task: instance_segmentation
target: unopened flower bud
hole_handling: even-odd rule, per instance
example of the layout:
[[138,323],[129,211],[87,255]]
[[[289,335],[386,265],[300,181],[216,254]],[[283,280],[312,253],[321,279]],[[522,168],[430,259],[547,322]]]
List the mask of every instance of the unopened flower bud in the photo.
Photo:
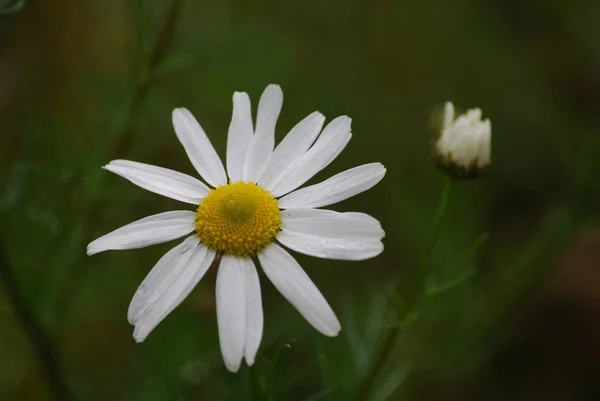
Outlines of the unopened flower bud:
[[443,122],[440,134],[435,144],[436,161],[444,171],[455,177],[468,178],[479,176],[486,172],[491,163],[491,123],[489,119],[481,120],[482,113],[479,108],[470,109],[455,119],[454,105],[450,102],[446,102],[444,110]]

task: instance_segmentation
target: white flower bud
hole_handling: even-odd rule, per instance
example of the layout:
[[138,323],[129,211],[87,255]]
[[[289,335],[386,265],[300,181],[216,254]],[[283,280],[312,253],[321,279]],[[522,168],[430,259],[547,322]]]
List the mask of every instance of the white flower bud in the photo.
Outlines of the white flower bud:
[[491,163],[491,123],[489,119],[481,120],[482,113],[479,108],[470,109],[455,119],[454,105],[450,102],[446,102],[444,109],[443,127],[435,145],[438,163],[449,173],[463,177],[470,177],[477,176],[486,171]]

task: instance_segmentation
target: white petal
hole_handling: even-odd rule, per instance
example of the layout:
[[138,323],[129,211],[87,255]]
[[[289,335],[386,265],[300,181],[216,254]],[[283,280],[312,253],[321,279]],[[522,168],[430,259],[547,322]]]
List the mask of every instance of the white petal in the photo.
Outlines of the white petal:
[[200,125],[190,111],[184,108],[175,108],[172,114],[172,120],[176,134],[183,146],[191,162],[198,172],[208,183],[214,187],[227,184],[227,179],[223,165],[217,153]]
[[262,252],[258,254],[261,265],[266,275],[278,290],[300,313],[313,327],[326,336],[336,336],[342,328],[335,314],[321,293],[294,258],[285,250],[275,244],[271,244]]
[[455,116],[454,106],[452,102],[446,102],[444,106],[443,128],[444,129],[449,129],[452,125],[454,121],[454,114]]
[[227,171],[230,181],[235,182],[242,180],[244,162],[248,147],[253,137],[253,126],[250,100],[247,93],[241,92],[235,92],[233,96],[233,113],[231,122],[229,128],[227,142],[227,152],[226,157]]
[[247,182],[257,182],[265,170],[269,162],[274,146],[274,138],[275,126],[282,107],[283,99],[283,94],[279,86],[271,84],[264,91],[259,101],[256,124],[255,134],[251,141],[244,161],[243,180]]
[[480,121],[481,120],[482,112],[480,108],[477,107],[472,109],[467,110],[466,116],[470,123],[470,124],[474,124]]
[[243,259],[232,256],[224,255],[217,274],[216,293],[217,319],[221,352],[227,369],[232,372],[237,372],[244,354],[245,334],[246,325],[245,321],[246,309],[245,286],[245,276]]
[[173,170],[147,164],[126,160],[113,160],[103,168],[123,177],[135,184],[147,190],[170,198],[197,205],[209,192],[208,187],[200,181],[193,177]]
[[285,168],[291,164],[306,152],[315,140],[322,128],[325,118],[320,112],[313,112],[293,127],[292,129],[275,149],[268,166],[258,183],[265,189],[270,190],[272,186],[276,181]]
[[249,366],[253,365],[262,338],[263,328],[263,312],[261,296],[261,291],[258,273],[251,259],[246,258],[242,259],[244,265],[245,285],[246,307],[245,349],[244,353],[246,362]]
[[348,143],[351,137],[351,119],[346,116],[342,116],[331,121],[325,128],[313,146],[305,153],[293,163],[286,168],[279,177],[270,192],[275,198],[288,193],[299,187],[332,162],[338,156]]
[[321,207],[333,204],[349,198],[367,190],[374,186],[382,179],[387,171],[381,163],[370,163],[347,170],[332,177],[320,183],[297,190],[279,199],[278,204],[281,209],[294,208],[314,208]]
[[313,209],[288,209],[281,212],[282,224],[282,230],[286,231],[329,238],[342,238],[373,239],[380,240],[385,234],[379,222],[374,218],[366,214],[354,212],[341,213],[329,210]]
[[189,257],[182,257],[181,262],[177,262],[170,267],[169,277],[166,278],[160,294],[153,303],[145,307],[143,311],[135,321],[134,339],[139,342],[143,341],[154,328],[185,299],[196,286],[213,262],[216,252],[207,248],[201,244],[188,251]]
[[486,119],[482,124],[482,137],[480,141],[480,146],[478,158],[478,165],[480,168],[489,165],[491,161],[491,123],[489,119]]
[[140,248],[169,241],[183,236],[191,232],[195,229],[195,213],[191,211],[171,211],[150,216],[136,221],[115,230],[91,242],[87,247],[87,254],[91,255],[108,250],[119,250]]
[[138,288],[129,306],[128,313],[128,321],[132,324],[136,323],[146,309],[154,303],[162,293],[169,281],[190,258],[194,249],[199,245],[199,238],[194,235],[188,237],[180,244],[168,251],[155,265]]
[[290,231],[283,229],[278,235],[277,240],[284,245],[295,251],[308,255],[327,259],[342,260],[363,260],[375,257],[383,251],[383,245],[380,239],[372,238],[368,238],[354,237],[350,238],[328,237],[318,235],[312,235]]

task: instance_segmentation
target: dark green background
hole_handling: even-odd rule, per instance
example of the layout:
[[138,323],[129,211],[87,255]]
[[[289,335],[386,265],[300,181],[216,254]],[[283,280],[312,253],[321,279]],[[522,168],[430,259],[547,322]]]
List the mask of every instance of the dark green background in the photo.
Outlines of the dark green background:
[[[18,319],[5,286],[0,286],[0,400],[50,400],[64,382],[75,400],[324,400],[351,400],[393,316],[387,293],[397,279],[407,303],[417,297],[416,270],[444,180],[430,159],[431,113],[449,99],[462,109],[479,106],[492,121],[494,166],[486,178],[458,184],[458,192],[432,257],[432,265],[442,282],[476,267],[477,276],[433,300],[399,340],[374,390],[371,400],[599,400],[600,315],[600,2],[591,0],[273,1],[186,1],[171,19],[171,1],[31,1],[19,13],[0,18],[0,237],[5,258],[1,269],[13,272],[17,290],[51,344],[60,368],[48,383],[37,352]],[[99,168],[114,158],[130,159],[195,174],[173,132],[169,116],[174,107],[185,106],[194,113],[223,158],[234,90],[249,92],[254,108],[265,85],[278,82],[284,90],[284,106],[276,129],[279,140],[298,121],[316,109],[331,119],[343,114],[353,117],[353,138],[343,154],[313,181],[360,164],[381,160],[389,172],[376,188],[333,207],[337,210],[358,210],[378,217],[386,231],[385,253],[370,261],[352,263],[297,257],[342,320],[343,331],[335,340],[320,336],[262,276],[265,332],[256,367],[232,375],[224,369],[218,346],[214,301],[215,271],[210,271],[190,297],[141,344],[135,344],[126,317],[127,306],[140,281],[172,243],[142,249],[85,256],[86,243],[107,232],[144,216],[186,206],[143,190]],[[472,259],[464,262],[468,247],[482,231],[491,235]]]

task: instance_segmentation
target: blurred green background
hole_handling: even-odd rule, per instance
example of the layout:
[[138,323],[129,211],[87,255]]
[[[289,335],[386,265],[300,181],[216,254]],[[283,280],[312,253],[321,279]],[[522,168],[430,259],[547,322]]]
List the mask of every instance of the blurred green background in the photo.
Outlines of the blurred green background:
[[[391,284],[398,282],[401,296],[410,304],[418,296],[417,267],[445,179],[430,160],[430,112],[448,99],[463,108],[479,106],[492,121],[494,166],[486,178],[461,183],[432,256],[432,267],[441,282],[475,269],[475,277],[432,299],[411,326],[402,332],[371,393],[370,400],[600,400],[600,50],[600,2],[591,0],[551,1],[546,0],[318,1],[61,1],[31,0],[17,13],[0,17],[0,225],[2,285],[0,289],[0,400],[352,400],[395,316],[388,296]],[[312,329],[262,275],[265,332],[257,364],[234,375],[226,372],[219,353],[214,302],[215,270],[209,272],[189,298],[141,344],[135,344],[126,316],[128,304],[140,281],[172,243],[136,250],[85,255],[88,241],[143,216],[183,207],[178,202],[151,194],[99,168],[114,158],[130,159],[195,174],[172,130],[171,109],[184,105],[195,114],[223,158],[234,90],[248,91],[255,107],[265,85],[280,83],[286,96],[276,132],[279,139],[298,121],[316,109],[331,119],[343,114],[353,117],[353,139],[341,156],[312,182],[359,164],[380,160],[389,170],[379,186],[332,208],[367,212],[380,220],[386,232],[386,251],[376,259],[355,263],[322,260],[295,255],[339,315],[343,329],[338,338],[325,338]],[[490,238],[468,259],[470,245],[484,231]]]

